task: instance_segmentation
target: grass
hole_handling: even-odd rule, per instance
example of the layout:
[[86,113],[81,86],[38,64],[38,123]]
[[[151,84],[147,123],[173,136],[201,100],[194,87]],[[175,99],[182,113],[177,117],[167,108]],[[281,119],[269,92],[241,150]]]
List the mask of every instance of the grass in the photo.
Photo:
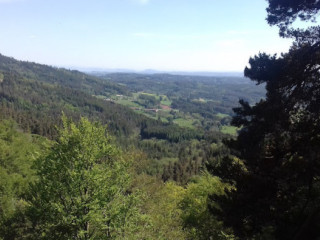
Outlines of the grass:
[[139,98],[137,97],[141,94],[139,93],[134,92],[132,94],[134,99],[135,98]]
[[217,117],[221,119],[226,117],[230,117],[229,116],[228,114],[219,113],[215,115],[217,116]]
[[[103,95],[95,95],[96,98],[101,99],[105,99],[107,97]],[[1,79],[1,75],[0,77]]]
[[156,94],[148,93],[144,92],[140,92],[140,94],[152,96],[156,96]]
[[159,100],[159,96],[158,96],[155,94],[149,93],[141,92],[137,95],[143,95],[152,96]]
[[162,100],[160,103],[163,105],[169,106],[170,107],[172,103],[173,102],[168,99],[164,99],[166,100]]
[[[142,114],[148,117],[153,119],[157,119],[160,117],[161,121],[164,122],[168,122],[168,117],[172,116],[168,111],[162,110],[156,114],[152,112],[147,112],[143,110],[144,107],[135,102],[132,101],[132,98],[122,98],[115,101],[116,103],[129,107],[134,107],[141,108],[141,110],[135,110],[136,113]],[[194,126],[195,119],[189,117],[183,118],[186,116],[180,116],[182,117],[173,120],[173,122],[181,127],[195,129],[195,124]],[[167,96],[163,95],[161,95],[163,99],[161,102],[162,105],[171,106],[172,101],[169,100]],[[133,93],[133,99],[138,97],[141,94],[149,95],[152,96],[156,96],[154,97],[159,98],[161,97],[154,94],[147,93],[141,92],[139,93]],[[97,97],[102,98],[102,95]]]
[[124,99],[120,99],[116,101],[116,103],[130,107],[141,107],[140,105],[136,103],[131,101],[131,100]]
[[199,99],[193,99],[192,102],[205,103],[208,101],[202,98],[197,98]]
[[162,117],[160,118],[162,122],[167,123],[168,123],[168,119],[164,117]]
[[237,135],[237,130],[238,132],[239,128],[232,126],[223,126],[222,125],[221,132],[225,134],[229,134],[235,136]]
[[193,129],[195,128],[193,124],[194,120],[190,119],[189,119],[177,118],[179,119],[175,119],[172,121],[182,127],[193,128]]
[[152,114],[153,113],[142,111],[144,110],[136,110],[134,111],[140,114],[142,114],[150,118],[157,120],[157,116]]

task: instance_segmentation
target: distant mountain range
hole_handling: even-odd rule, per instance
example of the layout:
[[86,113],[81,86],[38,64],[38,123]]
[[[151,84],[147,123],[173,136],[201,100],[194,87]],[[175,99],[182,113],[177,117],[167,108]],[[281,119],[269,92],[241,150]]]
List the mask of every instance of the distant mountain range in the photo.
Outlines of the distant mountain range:
[[171,74],[176,75],[197,76],[206,76],[211,77],[215,76],[220,77],[224,76],[227,77],[244,77],[243,72],[231,72],[233,71],[227,72],[221,72],[201,71],[165,71],[150,69],[139,71],[127,69],[110,69],[90,68],[74,68],[78,70],[89,73],[93,73],[97,75],[108,73],[129,73],[150,74]]

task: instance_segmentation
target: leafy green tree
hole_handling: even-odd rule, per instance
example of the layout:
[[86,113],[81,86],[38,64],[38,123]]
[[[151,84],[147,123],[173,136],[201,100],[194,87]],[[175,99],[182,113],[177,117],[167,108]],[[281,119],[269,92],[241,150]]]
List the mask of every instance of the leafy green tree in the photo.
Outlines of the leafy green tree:
[[121,238],[125,239],[130,223],[129,219],[136,216],[135,207],[137,197],[129,192],[130,183],[129,162],[121,159],[119,151],[111,143],[110,137],[106,135],[106,128],[97,123],[92,124],[82,117],[78,125],[63,117],[63,127],[59,132],[59,138],[48,154],[38,160],[35,165],[39,179],[36,183],[32,185],[29,201],[30,206],[27,213],[32,223],[32,229],[33,239],[36,235],[38,239],[108,239]]
[[185,192],[179,206],[182,211],[181,217],[183,220],[183,224],[184,228],[187,233],[189,239],[204,239],[202,240],[211,239],[232,239],[232,235],[230,229],[226,229],[223,227],[223,223],[214,216],[210,214],[209,205],[210,204],[212,208],[218,204],[214,202],[210,202],[209,196],[213,194],[220,195],[225,195],[225,189],[229,189],[232,187],[228,184],[222,183],[218,177],[214,177],[206,172],[201,175],[194,178],[192,182],[187,185]]
[[22,207],[25,203],[22,199],[28,188],[28,185],[33,182],[36,178],[34,170],[31,167],[35,159],[47,148],[48,142],[45,138],[21,132],[16,123],[11,120],[2,120],[0,123],[0,229],[5,229],[4,222],[13,215],[18,208]]
[[185,192],[185,189],[174,182],[169,182],[165,183],[155,177],[144,174],[140,174],[136,179],[136,188],[143,192],[143,205],[141,205],[142,210],[145,214],[144,217],[144,221],[140,221],[140,225],[144,227],[135,235],[136,239],[157,239],[180,240],[187,239],[187,235],[183,228],[182,209],[178,206],[183,197]]

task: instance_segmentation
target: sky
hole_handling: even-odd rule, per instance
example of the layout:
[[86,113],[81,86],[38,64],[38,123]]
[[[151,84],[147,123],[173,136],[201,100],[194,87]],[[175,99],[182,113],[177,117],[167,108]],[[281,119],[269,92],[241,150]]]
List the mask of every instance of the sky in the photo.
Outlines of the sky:
[[286,52],[291,44],[291,40],[279,38],[277,27],[270,27],[265,20],[267,0],[113,0],[0,0],[0,53],[17,59],[68,68],[124,69],[141,70],[150,69],[166,71],[242,71],[248,63],[249,58],[260,52],[265,52],[271,54]]

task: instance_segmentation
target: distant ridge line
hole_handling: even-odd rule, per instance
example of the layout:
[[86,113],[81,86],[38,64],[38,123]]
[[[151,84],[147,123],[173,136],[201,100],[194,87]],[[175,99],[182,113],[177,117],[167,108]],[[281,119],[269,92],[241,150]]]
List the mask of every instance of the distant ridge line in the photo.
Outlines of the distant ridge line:
[[243,72],[232,72],[234,71],[226,72],[220,72],[200,71],[165,71],[153,70],[147,69],[149,70],[138,71],[126,69],[88,69],[82,69],[78,68],[77,70],[82,71],[89,73],[101,74],[116,73],[126,73],[147,74],[170,74],[175,75],[194,76],[198,76],[219,77],[244,77],[244,76]]

